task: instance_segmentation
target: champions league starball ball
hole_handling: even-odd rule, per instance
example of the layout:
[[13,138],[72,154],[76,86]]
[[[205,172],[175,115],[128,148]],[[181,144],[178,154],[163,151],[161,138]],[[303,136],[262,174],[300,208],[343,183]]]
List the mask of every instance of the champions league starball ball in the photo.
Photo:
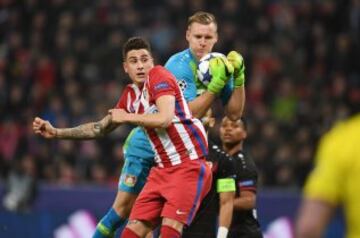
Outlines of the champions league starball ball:
[[197,76],[199,81],[202,82],[203,85],[207,86],[211,80],[212,76],[209,67],[209,63],[212,58],[218,57],[222,57],[226,58],[226,56],[224,54],[216,52],[212,52],[207,54],[201,58],[198,64],[197,71]]

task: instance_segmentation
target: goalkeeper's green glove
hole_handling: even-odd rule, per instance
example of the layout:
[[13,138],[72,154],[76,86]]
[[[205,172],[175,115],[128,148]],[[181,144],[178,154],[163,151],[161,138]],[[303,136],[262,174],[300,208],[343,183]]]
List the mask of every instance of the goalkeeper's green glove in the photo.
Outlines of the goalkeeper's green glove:
[[234,69],[232,65],[226,58],[220,57],[216,57],[209,60],[209,69],[212,76],[212,78],[210,82],[207,87],[207,90],[215,94],[219,94],[224,87],[227,82],[230,78],[234,71]]
[[234,86],[235,88],[243,86],[245,83],[245,66],[243,58],[239,53],[235,51],[232,51],[228,53],[227,58],[234,68]]

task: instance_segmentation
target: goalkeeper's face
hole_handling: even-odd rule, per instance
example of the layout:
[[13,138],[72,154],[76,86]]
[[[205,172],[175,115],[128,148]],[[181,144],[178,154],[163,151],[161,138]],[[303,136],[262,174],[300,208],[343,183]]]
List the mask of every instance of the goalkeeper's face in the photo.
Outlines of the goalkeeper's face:
[[125,71],[129,76],[132,81],[139,86],[141,86],[145,81],[148,77],[149,72],[154,66],[154,64],[153,59],[149,51],[145,49],[139,49],[135,50],[130,50],[127,54],[124,62],[123,65]]
[[206,25],[195,22],[188,27],[186,34],[186,40],[188,41],[190,49],[198,61],[205,55],[211,52],[214,46],[218,39],[217,28],[217,26],[213,23],[208,24]]

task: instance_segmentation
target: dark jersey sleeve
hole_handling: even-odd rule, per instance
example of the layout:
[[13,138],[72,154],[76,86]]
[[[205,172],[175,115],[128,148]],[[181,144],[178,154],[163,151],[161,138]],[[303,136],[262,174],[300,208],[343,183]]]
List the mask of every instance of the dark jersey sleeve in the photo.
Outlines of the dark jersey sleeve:
[[241,152],[238,153],[234,155],[234,159],[236,159],[236,171],[237,169],[236,175],[237,185],[238,189],[244,191],[244,190],[256,192],[257,188],[258,172],[255,164],[251,158],[245,154]]

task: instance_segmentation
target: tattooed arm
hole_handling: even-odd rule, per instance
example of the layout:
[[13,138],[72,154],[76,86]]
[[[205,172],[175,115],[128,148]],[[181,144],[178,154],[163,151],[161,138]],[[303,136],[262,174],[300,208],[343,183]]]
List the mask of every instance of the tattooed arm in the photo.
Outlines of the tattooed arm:
[[97,122],[93,122],[82,124],[76,127],[70,128],[54,128],[49,122],[42,119],[38,117],[35,118],[33,122],[33,129],[35,133],[41,135],[46,138],[72,139],[92,139],[100,137],[105,135],[112,131],[120,124],[111,123],[111,116],[107,115],[101,120]]

